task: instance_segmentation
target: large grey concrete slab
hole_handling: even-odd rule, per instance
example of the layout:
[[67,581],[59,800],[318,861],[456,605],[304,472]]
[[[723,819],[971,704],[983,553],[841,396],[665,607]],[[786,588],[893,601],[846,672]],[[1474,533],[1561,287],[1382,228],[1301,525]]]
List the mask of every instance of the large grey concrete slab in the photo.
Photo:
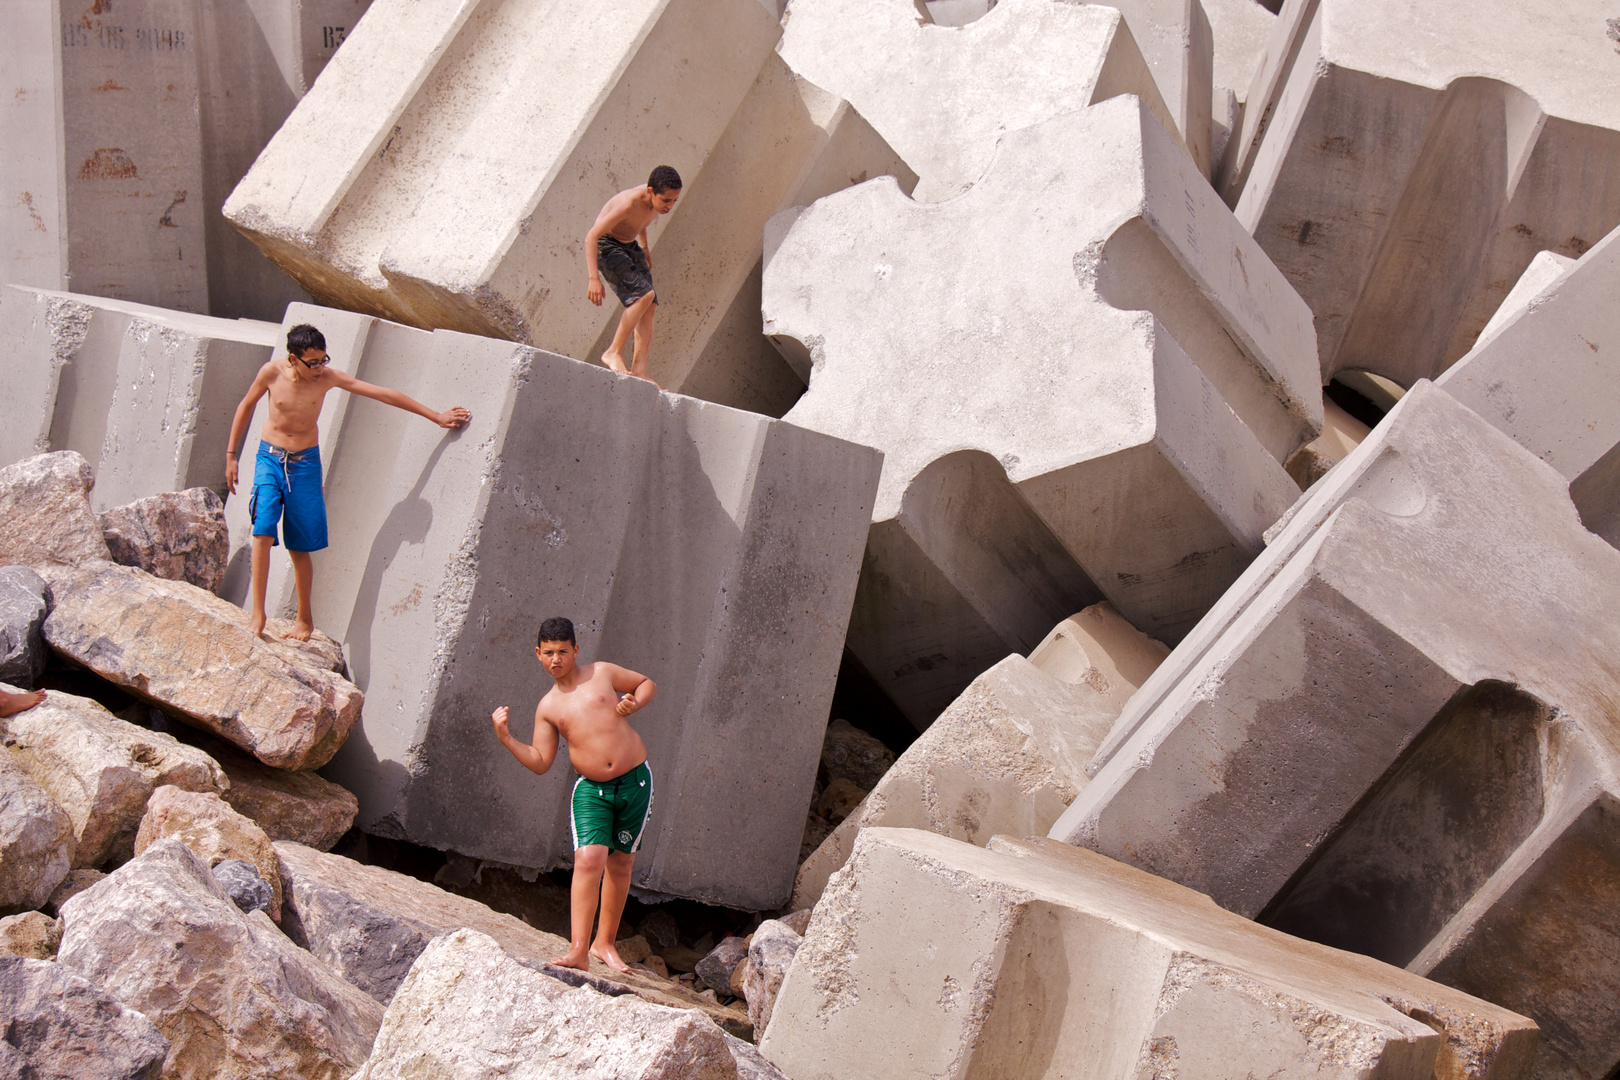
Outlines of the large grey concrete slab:
[[279,336],[274,324],[214,318],[114,300],[11,286],[0,288],[0,326],[4,327],[0,372],[0,392],[13,405],[14,419],[0,436],[0,457],[9,462],[47,450],[76,450],[96,465],[92,504],[98,512],[153,494],[202,486],[224,491],[224,458],[231,414]]
[[1279,462],[1320,429],[1321,411],[1309,311],[1227,211],[1181,148],[1139,101],[1124,96],[1003,136],[994,167],[963,197],[937,204],[914,203],[884,178],[829,196],[801,212],[767,256],[763,293],[766,329],[813,366],[808,391],[786,418],[798,424],[880,448],[887,454],[848,645],[913,722],[923,727],[979,673],[1011,651],[1028,652],[1060,619],[1106,596],[1134,626],[1170,642],[1184,634],[1260,549],[1262,532],[1298,495]]
[[[760,310],[763,239],[766,222],[778,212],[880,175],[891,175],[909,193],[918,178],[852,106],[794,73],[772,53],[724,132],[653,248],[660,307],[648,374],[662,387],[723,404],[780,417],[804,391],[804,380],[763,335]],[[619,322],[614,316],[586,356],[593,359],[607,350]]]
[[3,5],[0,16],[0,85],[10,88],[0,109],[0,145],[7,149],[0,157],[0,283],[16,283],[56,290],[67,288],[67,265],[65,209],[65,178],[62,168],[62,118],[59,92],[61,19],[57,2]]
[[693,179],[750,89],[781,31],[757,0],[652,0],[590,8],[554,0],[378,0],[225,204],[225,215],[321,302],[406,323],[510,338],[583,357],[615,311],[585,302],[583,238],[603,203],[617,191],[644,183],[654,165],[668,164]]
[[1620,55],[1605,23],[1585,0],[1526,5],[1507,0],[1465,4],[1411,4],[1400,0],[1290,0],[1284,5],[1249,95],[1241,132],[1229,145],[1220,187],[1240,219],[1304,297],[1315,315],[1323,383],[1344,368],[1374,371],[1406,387],[1419,378],[1434,378],[1467,351],[1516,279],[1541,249],[1578,257],[1620,222],[1620,100],[1609,91],[1620,74]]
[[1574,263],[1560,268],[1555,260],[1541,260],[1540,281],[1521,282],[1526,292],[1516,310],[1499,311],[1500,324],[1436,383],[1559,472],[1570,483],[1570,494],[1587,528],[1620,546],[1620,366],[1613,361],[1613,343],[1620,340],[1620,230],[1615,230]]
[[1620,735],[1611,705],[1620,691],[1606,645],[1620,629],[1620,553],[1581,526],[1563,476],[1440,389],[1420,381],[1359,447],[1314,487],[1264,553],[1136,694],[1094,762],[1095,776],[1050,832],[1208,893],[1221,905],[1296,933],[1400,964],[1530,1016],[1544,1028],[1537,1075],[1600,1078],[1620,1060],[1620,1029],[1611,992],[1620,980],[1620,944],[1609,913],[1620,899]]
[[[1137,94],[1207,169],[1210,93],[1208,24],[1195,0],[1132,0],[1110,7],[1045,0],[1001,0],[988,13],[964,26],[942,26],[928,20],[913,0],[794,0],[778,51],[794,71],[851,102],[919,175],[918,197],[932,202],[949,197],[974,184],[990,165],[1002,135],[1122,93]],[[1202,120],[1188,123],[1187,110],[1201,102]]]
[[789,895],[880,465],[877,452],[768,418],[662,392],[643,381],[497,339],[377,324],[357,374],[441,409],[459,403],[473,412],[467,429],[446,433],[376,401],[353,400],[329,460],[325,487],[332,547],[315,555],[314,620],[345,644],[351,676],[368,694],[362,723],[323,774],[358,795],[360,828],[511,865],[549,868],[572,859],[568,796],[573,776],[565,762],[539,778],[512,761],[487,729],[489,712],[508,704],[520,739],[549,678],[532,658],[538,620],[555,613],[574,619],[585,659],[607,658],[653,676],[659,699],[634,721],[649,749],[658,802],[633,877],[638,887],[756,910],[777,907]]
[[1087,851],[1044,840],[993,839],[988,850],[920,831],[884,828],[864,831],[851,861],[816,907],[761,1042],[762,1053],[794,1080],[905,1080],[909,1078],[1251,1076],[1321,1078],[1383,1077],[1427,1080],[1434,1075],[1504,1080],[1529,1076],[1537,1038],[1536,1025],[1513,1012],[1382,963],[1290,937],[1221,910],[1205,896]]

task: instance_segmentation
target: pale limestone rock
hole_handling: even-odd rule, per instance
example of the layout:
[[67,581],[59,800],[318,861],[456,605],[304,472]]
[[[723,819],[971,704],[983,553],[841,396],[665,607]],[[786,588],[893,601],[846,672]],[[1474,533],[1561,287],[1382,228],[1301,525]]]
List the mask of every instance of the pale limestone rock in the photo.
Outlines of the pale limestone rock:
[[64,451],[34,456],[0,468],[0,564],[30,565],[48,563],[74,564],[90,559],[107,559],[109,550],[88,499],[94,480],[90,464],[79,453]]
[[[938,204],[914,203],[883,178],[824,198],[775,229],[786,230],[767,258],[762,304],[768,333],[797,343],[814,361],[810,387],[785,420],[884,450],[885,458],[847,644],[913,723],[923,728],[978,674],[1010,651],[1027,652],[1061,619],[1105,597],[1136,627],[1171,642],[1187,631],[1261,548],[1263,532],[1299,495],[1280,462],[1321,430],[1321,399],[1309,311],[1154,117],[1127,95],[1003,135],[993,167],[962,197]],[[1023,240],[1035,218],[1060,242],[1032,244]]]
[[177,741],[172,736],[127,723],[91,699],[51,690],[42,704],[0,720],[0,730],[21,752],[28,773],[71,818],[76,839],[74,868],[93,868],[125,861],[132,855],[135,838],[153,791],[163,784],[200,792],[222,792],[230,783],[221,767],[203,751]]
[[747,1003],[749,1016],[754,1028],[756,1041],[762,1040],[768,1030],[777,998],[787,973],[802,942],[801,936],[779,920],[764,920],[750,938],[743,984],[743,996]]
[[733,1080],[739,1073],[723,1032],[699,1013],[649,1004],[631,995],[610,997],[586,988],[571,988],[518,962],[490,937],[475,930],[459,929],[434,939],[417,958],[389,1006],[370,1057],[353,1080],[402,1080],[430,1076],[447,1080],[482,1080],[514,1075],[537,1080]]
[[1344,1078],[1519,1080],[1530,1076],[1537,1027],[1523,1016],[1377,961],[1298,940],[1222,910],[1200,894],[1083,850],[1050,841],[993,840],[988,850],[916,830],[870,829],[863,832],[853,857],[820,902],[779,994],[760,1048],[770,1061],[795,1080],[922,1080],[1066,1072],[1102,1076],[1272,1076],[1278,1080]]
[[382,1007],[288,940],[262,912],[242,914],[226,895],[202,861],[176,838],[159,843],[62,906],[63,936],[57,963],[94,983],[125,1006],[143,1012],[172,1043],[163,1076],[201,1080],[252,1080],[267,1076],[295,1076],[321,1080],[343,1080],[364,1062],[382,1017]]
[[53,891],[45,904],[45,910],[53,915],[59,913],[61,905],[74,896],[95,884],[107,875],[102,871],[88,868],[71,869]]
[[158,494],[104,511],[99,519],[113,560],[124,565],[135,566],[163,579],[185,581],[217,594],[223,581],[229,552],[229,538],[224,515],[224,502],[210,488],[200,487]]
[[5,1021],[5,1038],[0,1043],[0,1075],[27,1080],[153,1080],[172,1074],[162,1071],[170,1045],[149,1018],[123,1004],[58,963],[15,956],[0,957],[0,1015]]
[[61,927],[59,921],[39,911],[29,911],[0,919],[0,955],[22,957],[38,960],[54,960],[61,936]]
[[0,911],[37,908],[43,905],[69,871],[75,847],[72,819],[30,778],[23,752],[0,746]]
[[283,888],[277,855],[268,836],[250,819],[237,812],[216,793],[188,791],[172,786],[162,786],[153,791],[134,843],[134,853],[138,856],[153,845],[169,838],[179,839],[210,867],[225,860],[240,860],[250,863],[270,888],[271,898],[267,912],[272,920],[281,921]]
[[48,588],[38,574],[24,566],[0,566],[0,680],[31,688],[45,668],[48,656],[42,635],[43,621],[48,609]]
[[209,748],[231,781],[223,798],[238,812],[254,820],[273,841],[290,841],[326,852],[353,826],[358,802],[350,792],[312,772],[275,769],[226,745],[216,750]]
[[315,768],[325,763],[342,743],[359,717],[362,695],[352,683],[312,663],[303,651],[287,643],[254,638],[247,626],[246,612],[188,583],[160,580],[138,569],[97,561],[71,571],[59,569],[47,574],[56,603],[46,622],[45,637],[52,647],[111,681],[252,753],[267,764],[284,768]]

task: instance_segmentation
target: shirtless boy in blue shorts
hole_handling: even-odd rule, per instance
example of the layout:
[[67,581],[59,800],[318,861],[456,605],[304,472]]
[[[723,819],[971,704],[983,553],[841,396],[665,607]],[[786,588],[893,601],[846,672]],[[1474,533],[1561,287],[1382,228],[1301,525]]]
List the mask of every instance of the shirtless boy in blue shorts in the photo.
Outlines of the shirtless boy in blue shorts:
[[231,494],[237,492],[239,451],[258,400],[268,392],[269,409],[255,463],[248,515],[253,519],[251,558],[251,630],[258,636],[266,623],[265,602],[271,546],[277,545],[277,522],[284,522],[287,548],[294,568],[299,613],[289,638],[307,641],[314,627],[311,602],[313,567],[310,553],[328,546],[317,423],[326,392],[339,388],[422,416],[445,428],[457,428],[470,420],[470,412],[458,406],[439,414],[398,391],[369,384],[329,367],[324,336],[313,326],[301,323],[288,332],[288,355],[280,361],[271,360],[262,367],[235,412],[226,455],[226,481]]
[[[628,893],[634,854],[638,850],[651,809],[653,788],[644,742],[625,719],[652,701],[657,688],[651,679],[603,660],[578,666],[574,627],[567,618],[553,617],[541,623],[536,655],[555,682],[536,708],[532,744],[522,744],[510,736],[508,707],[501,706],[491,715],[496,736],[518,761],[536,774],[545,774],[554,762],[561,737],[567,741],[571,766],[579,774],[573,787],[571,819],[575,852],[571,898],[571,941],[569,952],[551,962],[587,971],[591,955],[618,971],[629,970],[614,946]],[[594,944],[590,935],[597,910],[600,883],[601,917]]]
[[[632,374],[651,381],[647,368],[657,297],[652,278],[646,230],[656,217],[670,213],[681,193],[682,179],[672,166],[655,167],[646,185],[625,190],[612,197],[603,207],[585,238],[588,300],[595,305],[602,305],[604,293],[602,278],[607,277],[624,309],[612,343],[601,359],[607,367],[622,374]],[[626,372],[622,348],[633,331],[635,344],[631,368]]]

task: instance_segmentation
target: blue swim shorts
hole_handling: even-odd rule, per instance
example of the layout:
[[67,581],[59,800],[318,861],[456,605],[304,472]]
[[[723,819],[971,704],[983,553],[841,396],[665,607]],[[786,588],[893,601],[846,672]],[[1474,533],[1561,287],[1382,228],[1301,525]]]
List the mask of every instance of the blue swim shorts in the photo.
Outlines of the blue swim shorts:
[[272,544],[278,544],[277,531],[278,522],[284,522],[286,545],[290,551],[311,552],[328,547],[327,521],[322,488],[322,471],[318,445],[294,452],[261,440],[256,458],[253,487],[249,503],[249,514],[253,522],[252,535],[272,537]]

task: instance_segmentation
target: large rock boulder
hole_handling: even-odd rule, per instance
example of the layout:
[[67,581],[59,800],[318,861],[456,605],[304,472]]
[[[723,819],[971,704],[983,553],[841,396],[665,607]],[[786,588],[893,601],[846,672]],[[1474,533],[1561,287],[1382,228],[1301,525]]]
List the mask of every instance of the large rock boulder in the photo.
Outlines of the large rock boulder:
[[194,791],[219,792],[230,784],[223,771],[205,752],[179,742],[170,735],[129,724],[89,699],[52,690],[41,705],[0,720],[0,730],[23,752],[20,759],[32,778],[70,816],[76,840],[73,867],[95,867],[127,860],[133,853],[135,837],[153,791],[163,784]]
[[53,959],[60,941],[61,929],[58,921],[39,911],[29,911],[0,919],[0,955],[23,957],[39,960]]
[[187,791],[173,786],[162,786],[153,793],[134,841],[134,853],[138,855],[165,838],[178,838],[211,867],[227,860],[240,860],[252,865],[271,892],[268,914],[274,920],[280,921],[283,895],[278,858],[269,838],[252,820],[237,812],[216,793]]
[[22,1080],[158,1080],[170,1043],[143,1013],[127,1007],[58,963],[14,956],[0,957],[0,1016],[6,1020],[0,1040],[0,1076]]
[[0,680],[32,688],[44,669],[48,656],[42,635],[42,625],[48,610],[48,587],[38,574],[24,566],[0,566]]
[[414,963],[388,1009],[370,1057],[353,1080],[400,1080],[431,1076],[440,1080],[475,1080],[520,1074],[528,1080],[733,1080],[739,1073],[723,1032],[698,1012],[660,1007],[629,996],[610,997],[586,988],[573,988],[518,963],[489,936],[465,928],[435,939]]
[[70,869],[75,845],[72,819],[30,777],[23,763],[23,753],[0,745],[0,911],[36,908],[43,905]]
[[723,939],[695,965],[694,971],[699,981],[719,994],[729,994],[734,970],[748,956],[749,945],[746,939],[733,936]]
[[382,1007],[286,938],[262,912],[244,914],[231,902],[201,859],[176,838],[162,841],[62,906],[63,936],[57,962],[101,987],[127,1007],[145,1013],[172,1043],[164,1077],[230,1080],[277,1076],[332,1080],[348,1077],[365,1059],[382,1018]]
[[0,468],[0,564],[76,563],[85,559],[107,558],[109,553],[99,522],[91,509],[87,495],[95,482],[89,462],[77,452],[65,451],[35,456]]
[[802,940],[801,935],[779,920],[764,920],[752,935],[747,954],[748,968],[743,987],[749,1013],[757,1038],[763,1039],[772,1016],[776,999]]
[[316,663],[302,649],[253,636],[244,611],[188,583],[163,580],[135,568],[100,561],[47,573],[55,604],[45,624],[45,637],[53,648],[112,682],[126,688],[282,769],[316,768],[325,763],[343,742],[359,717],[363,697],[358,687]]
[[210,488],[200,487],[154,495],[103,512],[99,519],[113,561],[142,569],[157,577],[190,583],[217,594],[224,579],[230,548],[223,501]]
[[277,769],[214,739],[202,743],[219,763],[231,781],[223,797],[238,812],[254,820],[273,841],[289,841],[326,852],[353,826],[359,803],[353,794],[313,772]]

